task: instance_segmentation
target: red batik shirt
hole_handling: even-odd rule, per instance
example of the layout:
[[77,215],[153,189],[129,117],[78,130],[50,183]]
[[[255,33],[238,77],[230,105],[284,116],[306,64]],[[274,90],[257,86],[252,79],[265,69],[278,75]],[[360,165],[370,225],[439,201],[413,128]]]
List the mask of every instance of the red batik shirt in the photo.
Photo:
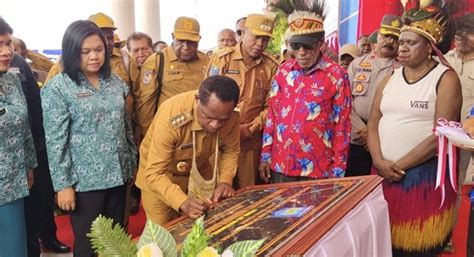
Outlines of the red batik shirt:
[[332,62],[326,57],[322,57],[318,64],[313,68],[305,73],[296,60],[290,60],[281,65],[272,82],[267,120],[264,129],[261,161],[269,163],[272,170],[287,176],[297,176],[317,178],[340,177],[344,176],[349,148],[351,124],[350,120],[351,104],[351,89],[347,74],[340,66]]

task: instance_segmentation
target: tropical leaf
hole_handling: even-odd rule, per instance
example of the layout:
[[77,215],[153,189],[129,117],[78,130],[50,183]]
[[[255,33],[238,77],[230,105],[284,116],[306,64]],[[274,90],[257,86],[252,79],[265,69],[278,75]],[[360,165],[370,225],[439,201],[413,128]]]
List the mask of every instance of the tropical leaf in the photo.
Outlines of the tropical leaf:
[[186,237],[184,241],[182,250],[181,255],[183,257],[195,257],[202,250],[208,245],[209,236],[206,232],[204,228],[204,216],[202,216],[196,220],[190,232]]
[[225,251],[229,250],[233,253],[233,257],[251,257],[255,256],[255,255],[258,250],[262,245],[266,239],[262,239],[260,240],[250,240],[240,241],[233,244],[226,248]]
[[92,248],[95,250],[95,253],[102,257],[132,257],[136,256],[137,250],[135,243],[131,241],[131,236],[125,233],[119,224],[113,225],[113,221],[111,218],[107,218],[101,215],[99,215],[93,222],[91,226],[91,232],[86,235],[91,239]]
[[163,257],[177,257],[176,242],[172,235],[164,228],[160,225],[156,224],[149,220],[147,220],[146,225],[137,245],[138,250],[143,246],[152,243],[156,243],[163,253]]

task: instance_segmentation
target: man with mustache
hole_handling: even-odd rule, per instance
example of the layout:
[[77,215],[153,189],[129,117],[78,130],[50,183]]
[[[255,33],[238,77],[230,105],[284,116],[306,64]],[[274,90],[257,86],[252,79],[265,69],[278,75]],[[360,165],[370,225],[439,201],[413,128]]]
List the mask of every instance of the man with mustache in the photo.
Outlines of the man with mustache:
[[402,25],[402,21],[400,17],[388,14],[383,17],[377,38],[377,48],[372,52],[354,60],[348,68],[349,79],[351,83],[353,100],[352,105],[351,121],[352,125],[351,140],[346,176],[351,176],[368,175],[370,172],[372,161],[370,154],[367,149],[367,123],[376,89],[384,77],[392,74],[394,69],[397,64],[396,60],[398,49],[398,39]]
[[226,48],[219,50],[211,59],[207,71],[207,76],[223,75],[234,79],[237,83],[241,91],[239,102],[236,110],[240,112],[240,131],[241,151],[237,173],[236,180],[238,188],[255,185],[258,174],[258,167],[262,137],[263,126],[266,118],[268,97],[271,84],[271,80],[276,71],[278,64],[276,60],[265,52],[272,34],[274,23],[274,17],[258,14],[249,14],[246,20],[244,28],[241,35],[241,40],[234,48]]
[[138,123],[143,137],[145,135],[159,106],[166,100],[178,94],[197,89],[204,78],[204,72],[208,62],[208,56],[197,49],[201,38],[200,34],[200,27],[199,23],[196,19],[182,16],[177,18],[172,35],[173,41],[171,46],[164,49],[162,53],[156,53],[150,56],[142,66],[140,73],[140,77],[137,84],[140,95],[137,105],[137,109]]

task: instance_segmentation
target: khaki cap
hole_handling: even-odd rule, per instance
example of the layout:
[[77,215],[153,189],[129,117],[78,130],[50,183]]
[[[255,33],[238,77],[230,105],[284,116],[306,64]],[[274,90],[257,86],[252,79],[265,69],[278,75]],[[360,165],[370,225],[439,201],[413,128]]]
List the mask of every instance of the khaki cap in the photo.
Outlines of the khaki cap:
[[114,22],[112,18],[108,16],[103,13],[100,12],[89,16],[89,20],[93,22],[100,28],[109,28],[115,30],[117,29],[114,24]]
[[401,17],[389,14],[387,14],[383,16],[383,17],[379,31],[380,34],[385,35],[395,35],[393,36],[399,37],[400,35],[400,31],[403,24]]
[[353,44],[346,44],[342,46],[339,52],[339,57],[341,57],[344,55],[349,55],[353,58],[356,58],[361,56],[361,51],[359,47]]
[[174,30],[173,34],[176,39],[181,40],[185,40],[197,42],[202,38],[199,34],[200,30],[200,26],[198,21],[196,19],[182,16],[183,17],[178,17],[175,23]]
[[273,38],[272,31],[273,33],[274,22],[274,18],[266,15],[258,14],[250,14],[249,16],[248,14],[245,24],[245,28],[249,29],[252,33],[253,34],[259,36],[267,36]]

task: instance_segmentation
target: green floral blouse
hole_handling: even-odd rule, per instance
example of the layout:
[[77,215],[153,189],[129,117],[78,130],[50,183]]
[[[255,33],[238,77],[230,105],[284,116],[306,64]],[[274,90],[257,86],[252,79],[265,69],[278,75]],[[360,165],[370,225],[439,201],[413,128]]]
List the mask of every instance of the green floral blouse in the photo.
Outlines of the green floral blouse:
[[64,73],[60,73],[47,83],[43,88],[41,92],[45,132],[49,163],[54,190],[59,191],[68,187],[74,187],[75,191],[81,192],[106,189],[122,185],[132,178],[136,166],[137,152],[134,142],[130,122],[127,116],[125,100],[129,90],[127,85],[113,73],[109,79],[101,77],[99,89],[94,88],[81,73],[79,86]]
[[37,166],[34,143],[29,125],[28,117],[27,104],[21,86],[20,79],[14,74],[8,72],[0,75],[0,171],[0,206],[22,198],[29,194],[27,183],[27,171]]

